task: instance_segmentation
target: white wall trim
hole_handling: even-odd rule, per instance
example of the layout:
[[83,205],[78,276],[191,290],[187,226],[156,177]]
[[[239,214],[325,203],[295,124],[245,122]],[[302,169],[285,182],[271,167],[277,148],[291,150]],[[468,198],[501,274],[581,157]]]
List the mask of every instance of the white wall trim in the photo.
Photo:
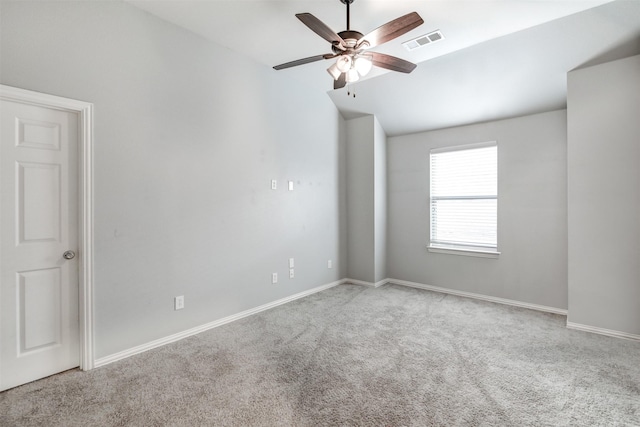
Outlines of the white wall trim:
[[159,339],[107,356],[100,358],[95,361],[95,367],[99,367],[142,353],[152,349],[160,347],[200,333],[232,322],[264,311],[328,289],[345,283],[345,280],[339,280],[334,282],[292,295],[242,312],[211,322]]
[[454,295],[486,301],[507,305],[530,309],[545,312],[567,316],[567,310],[563,309],[528,303],[507,299],[462,291],[439,287],[413,282],[395,279],[388,279],[388,283],[416,288]]
[[388,278],[377,282],[374,284],[374,288],[375,286],[376,288],[386,284],[390,281],[389,280]]
[[362,286],[375,287],[375,283],[371,282],[364,281],[355,279],[346,278],[345,280],[344,278],[344,283],[358,285]]
[[618,338],[640,341],[640,335],[631,334],[629,333],[601,328],[567,321],[566,326],[569,329],[587,332],[608,336]]
[[501,253],[497,251],[488,251],[463,249],[451,247],[440,246],[432,245],[428,245],[427,248],[428,252],[446,254],[484,258],[498,259]]
[[371,287],[377,288],[385,284],[390,280],[388,279],[384,279],[380,281],[373,283],[375,282],[370,282],[354,279],[347,278],[342,280],[345,283]]
[[79,162],[79,249],[79,295],[80,363],[80,368],[84,370],[91,370],[94,366],[93,301],[93,242],[94,238],[93,211],[93,104],[85,102],[27,90],[4,85],[0,85],[0,98],[6,100],[19,103],[72,112],[78,114]]

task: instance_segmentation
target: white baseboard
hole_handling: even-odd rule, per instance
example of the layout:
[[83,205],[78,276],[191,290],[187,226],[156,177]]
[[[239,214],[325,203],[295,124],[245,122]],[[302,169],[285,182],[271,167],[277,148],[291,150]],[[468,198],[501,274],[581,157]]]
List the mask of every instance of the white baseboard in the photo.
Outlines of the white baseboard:
[[389,279],[384,279],[380,281],[374,283],[374,282],[361,281],[361,280],[346,278],[347,279],[343,279],[343,283],[346,283],[358,285],[372,287],[377,288],[387,283],[388,283]]
[[[459,296],[519,307],[566,316],[567,310],[490,296],[428,285],[409,281],[394,279],[385,279],[375,283],[353,279],[346,278],[283,298],[200,326],[156,340],[107,356],[94,360],[94,367],[100,367],[188,337],[243,318],[325,290],[346,283],[377,288],[387,283]],[[610,330],[571,322],[566,323],[567,328],[614,337],[640,341],[640,336],[623,332]]]
[[567,316],[568,310],[528,303],[507,299],[462,291],[439,287],[413,282],[395,279],[387,279],[387,283],[405,286],[432,291],[470,298],[497,303],[530,309],[545,312]]
[[587,332],[608,336],[618,338],[640,341],[640,335],[631,334],[629,333],[601,328],[567,321],[566,326],[569,329],[577,330]]
[[197,334],[252,315],[322,291],[347,282],[343,279],[286,297],[233,315],[199,326],[156,340],[107,356],[94,360],[94,367],[100,367],[147,351]]

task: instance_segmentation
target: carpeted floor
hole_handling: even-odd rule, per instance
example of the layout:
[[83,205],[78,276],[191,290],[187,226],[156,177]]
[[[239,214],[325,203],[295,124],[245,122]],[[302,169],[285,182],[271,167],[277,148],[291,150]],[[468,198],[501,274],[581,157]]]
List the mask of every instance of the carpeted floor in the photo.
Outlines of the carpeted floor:
[[116,363],[89,372],[71,371],[0,393],[0,426],[492,426],[640,426],[640,343],[565,329],[565,317],[388,284],[377,289],[351,285],[342,285],[296,301]]

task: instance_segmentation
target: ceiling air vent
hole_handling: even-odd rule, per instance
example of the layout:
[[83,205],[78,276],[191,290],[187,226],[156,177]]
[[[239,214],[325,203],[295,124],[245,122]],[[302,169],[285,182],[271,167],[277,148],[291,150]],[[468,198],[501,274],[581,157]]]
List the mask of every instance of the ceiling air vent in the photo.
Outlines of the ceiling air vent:
[[444,37],[440,30],[437,30],[425,35],[423,35],[418,37],[402,43],[405,48],[410,51],[414,50],[418,48],[438,41],[444,39]]

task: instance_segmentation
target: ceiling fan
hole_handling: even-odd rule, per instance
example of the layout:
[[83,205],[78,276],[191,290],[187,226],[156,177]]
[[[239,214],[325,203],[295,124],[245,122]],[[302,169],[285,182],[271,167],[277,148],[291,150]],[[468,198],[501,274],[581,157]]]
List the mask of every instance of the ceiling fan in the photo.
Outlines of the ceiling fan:
[[274,66],[274,70],[280,70],[326,59],[337,58],[336,62],[327,70],[334,79],[334,89],[342,88],[348,83],[354,82],[368,73],[373,65],[394,71],[406,73],[410,73],[416,68],[416,64],[407,61],[396,57],[377,52],[371,52],[367,50],[399,37],[420,25],[425,21],[415,12],[410,13],[393,20],[377,28],[366,35],[350,29],[350,5],[355,0],[340,0],[346,7],[347,30],[337,33],[310,13],[295,14],[297,18],[318,35],[331,43],[332,53],[314,56],[297,60]]

